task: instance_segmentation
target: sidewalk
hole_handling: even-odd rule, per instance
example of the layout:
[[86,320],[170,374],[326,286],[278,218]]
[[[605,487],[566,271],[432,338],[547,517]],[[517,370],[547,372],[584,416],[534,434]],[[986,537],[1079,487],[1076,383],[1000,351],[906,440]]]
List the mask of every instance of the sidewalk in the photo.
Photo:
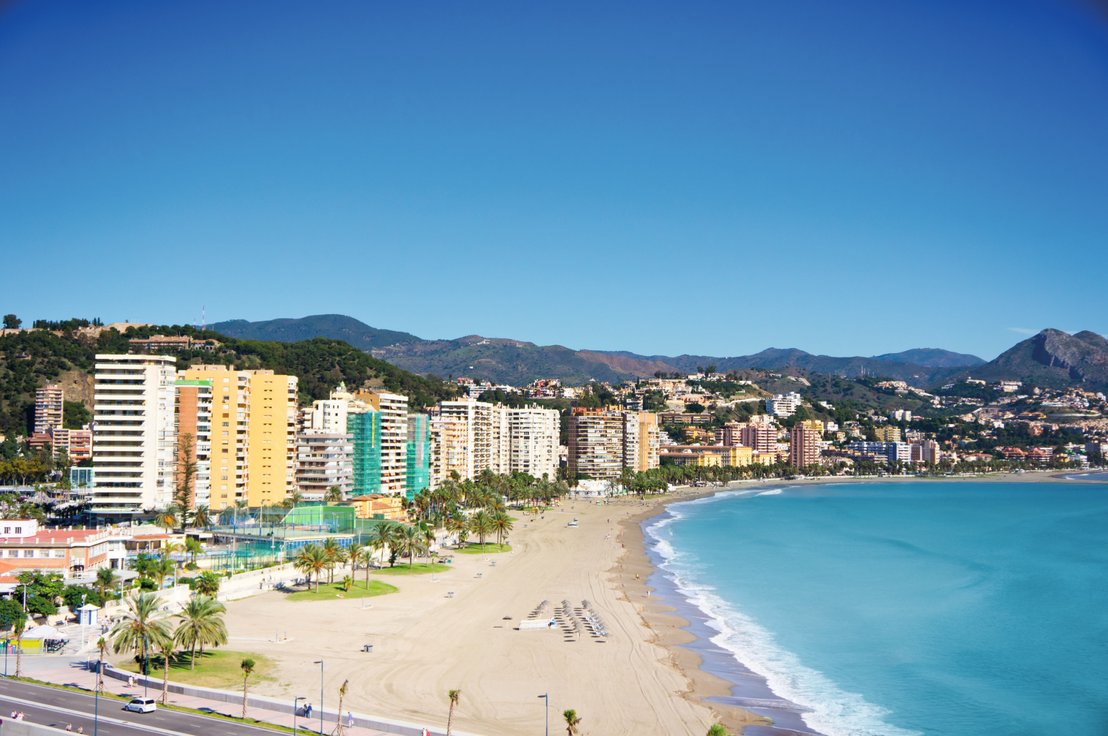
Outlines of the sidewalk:
[[[24,675],[44,681],[76,686],[93,692],[96,674],[86,669],[84,657],[78,659],[42,656],[34,658],[24,657]],[[168,704],[237,717],[241,714],[242,692],[237,693],[176,685],[171,680]],[[292,715],[293,703],[251,694],[247,713],[249,717],[277,725],[292,728],[295,722],[298,732],[320,733],[320,710],[315,710],[310,718]],[[351,736],[422,736],[423,726],[354,713],[354,727],[345,726],[346,720],[344,712],[344,731]],[[105,693],[126,697],[147,696],[161,699],[161,679],[152,675],[145,690],[142,677],[135,677],[135,687],[128,687],[128,673],[105,667]],[[336,716],[334,708],[324,710],[323,723],[323,734],[330,735],[336,732]],[[428,727],[430,736],[443,736],[443,731]],[[467,736],[460,732],[454,732],[459,736]],[[173,692],[182,689],[188,692]],[[14,663],[9,671],[14,671]]]

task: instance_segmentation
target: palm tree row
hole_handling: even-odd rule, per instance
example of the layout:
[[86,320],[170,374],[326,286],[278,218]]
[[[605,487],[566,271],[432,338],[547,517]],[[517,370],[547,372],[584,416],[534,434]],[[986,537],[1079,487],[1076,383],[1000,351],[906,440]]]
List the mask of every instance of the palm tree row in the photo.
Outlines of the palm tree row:
[[[218,646],[227,642],[227,632],[223,617],[226,609],[223,604],[210,595],[194,594],[175,618],[163,614],[160,596],[154,593],[141,593],[126,600],[128,609],[121,621],[115,625],[109,635],[114,652],[131,651],[142,664],[144,674],[148,671],[150,651],[154,650],[162,654],[164,671],[161,701],[165,703],[167,698],[170,661],[178,649],[190,651],[190,669],[194,669],[198,651],[202,655],[205,646]],[[171,625],[171,617],[178,620],[176,626]],[[101,646],[101,661],[104,652]]]

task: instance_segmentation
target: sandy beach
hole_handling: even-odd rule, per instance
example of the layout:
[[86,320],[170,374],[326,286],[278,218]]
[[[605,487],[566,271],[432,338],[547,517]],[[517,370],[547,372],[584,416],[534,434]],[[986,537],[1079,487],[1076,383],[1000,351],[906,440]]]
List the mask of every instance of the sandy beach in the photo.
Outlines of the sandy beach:
[[[463,691],[455,719],[455,730],[492,736],[544,732],[544,693],[549,693],[551,730],[562,731],[562,711],[573,707],[583,719],[583,734],[701,734],[718,719],[734,731],[763,720],[753,713],[704,700],[731,694],[731,684],[702,670],[697,652],[683,646],[693,640],[684,620],[652,592],[647,582],[654,569],[645,552],[641,524],[669,504],[725,490],[714,488],[686,489],[648,500],[568,501],[537,519],[521,515],[510,538],[512,552],[486,555],[454,554],[452,570],[432,575],[387,578],[400,592],[370,599],[305,602],[287,600],[283,593],[271,592],[228,605],[229,648],[268,655],[279,663],[279,678],[255,686],[258,693],[284,697],[305,696],[319,707],[320,671],[314,660],[324,659],[324,705],[333,709],[341,682],[350,680],[345,708],[441,729],[446,723],[448,689]],[[567,642],[561,630],[518,631],[519,622],[543,601],[548,601],[547,615],[565,599],[577,608],[587,599],[611,632],[602,644],[585,632]],[[733,484],[729,488],[821,482],[856,482],[849,478]],[[996,480],[1036,481],[1059,480],[1046,473],[992,476]],[[362,652],[363,644],[373,644],[373,653]],[[575,517],[580,526],[566,526]]]
[[[400,592],[370,599],[305,602],[287,600],[283,593],[272,592],[228,605],[229,648],[268,655],[280,663],[279,679],[256,685],[256,692],[277,696],[304,695],[319,707],[320,673],[313,661],[323,658],[325,706],[335,708],[338,688],[348,678],[350,682],[345,708],[435,727],[445,726],[448,689],[463,691],[455,719],[456,730],[492,736],[544,732],[544,693],[549,692],[551,730],[562,731],[562,711],[571,707],[580,714],[584,734],[703,734],[717,717],[715,710],[690,694],[726,694],[726,683],[698,672],[692,652],[665,648],[686,639],[681,620],[650,604],[645,580],[651,569],[643,552],[639,522],[667,502],[699,495],[687,490],[655,501],[567,502],[536,520],[521,516],[510,538],[513,552],[487,555],[454,554],[453,570],[435,575],[387,578]],[[551,609],[567,599],[575,607],[587,599],[611,634],[601,643],[586,633],[567,642],[560,630],[517,631],[518,623],[546,599]],[[739,725],[739,712],[722,714],[731,726]],[[372,654],[361,651],[366,643],[374,644]],[[580,521],[577,527],[566,526],[573,517]]]

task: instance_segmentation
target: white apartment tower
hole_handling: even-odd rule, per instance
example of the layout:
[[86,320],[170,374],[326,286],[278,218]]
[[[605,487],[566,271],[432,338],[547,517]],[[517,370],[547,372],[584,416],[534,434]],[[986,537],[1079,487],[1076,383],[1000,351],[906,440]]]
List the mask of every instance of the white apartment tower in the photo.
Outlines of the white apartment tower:
[[560,415],[557,410],[532,407],[506,410],[509,462],[505,472],[517,472],[526,473],[536,478],[541,478],[545,475],[551,480],[556,479],[559,462],[559,441]]
[[172,503],[177,457],[175,422],[175,358],[169,356],[100,354],[96,356],[94,398],[94,463],[96,483],[92,493],[91,511],[100,516],[131,516],[149,510],[166,507]]

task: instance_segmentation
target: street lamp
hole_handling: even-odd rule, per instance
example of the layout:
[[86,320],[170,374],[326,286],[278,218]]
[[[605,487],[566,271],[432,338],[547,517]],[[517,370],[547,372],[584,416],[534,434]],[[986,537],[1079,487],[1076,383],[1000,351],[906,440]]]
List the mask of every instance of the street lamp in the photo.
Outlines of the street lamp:
[[321,676],[320,685],[320,734],[324,734],[324,662],[322,659],[314,662],[315,664],[319,664]]
[[536,697],[544,699],[545,703],[545,731],[544,729],[545,736],[549,736],[549,693],[547,692],[543,694]]
[[303,696],[298,696],[294,699],[293,720],[293,725],[292,730],[293,736],[295,736],[297,729],[297,722],[298,704],[302,701],[307,699]]

